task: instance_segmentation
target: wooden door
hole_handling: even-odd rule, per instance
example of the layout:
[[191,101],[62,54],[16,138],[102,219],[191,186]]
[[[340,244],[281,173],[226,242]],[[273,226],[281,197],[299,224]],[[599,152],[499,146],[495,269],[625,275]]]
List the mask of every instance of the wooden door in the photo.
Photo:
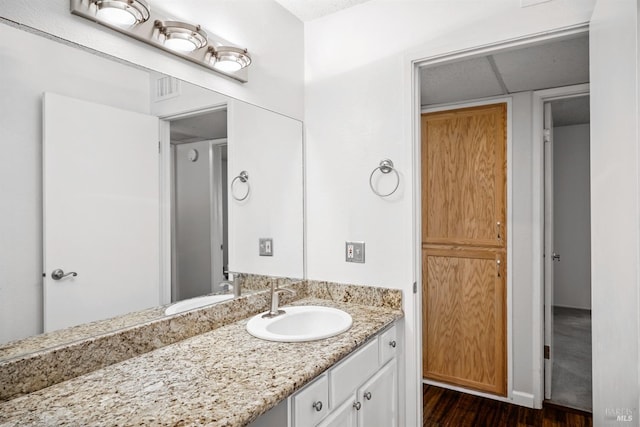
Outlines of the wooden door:
[[423,362],[423,374],[425,378],[506,396],[506,220],[506,103],[422,114],[422,162]]

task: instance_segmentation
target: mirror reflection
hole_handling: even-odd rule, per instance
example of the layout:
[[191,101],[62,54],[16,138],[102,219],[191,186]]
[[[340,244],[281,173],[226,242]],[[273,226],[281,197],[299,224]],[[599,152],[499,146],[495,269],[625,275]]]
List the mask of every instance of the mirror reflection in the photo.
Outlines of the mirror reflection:
[[170,121],[171,158],[172,255],[172,301],[176,301],[212,293],[223,293],[229,291],[228,274],[227,166],[227,117],[226,110],[218,109],[207,113],[194,115]]
[[[164,305],[205,294],[234,294],[228,271],[302,278],[302,135],[300,122],[229,98],[224,95],[66,43],[0,22],[0,54],[5,78],[1,80],[0,127],[11,146],[3,167],[3,182],[12,184],[4,192],[1,253],[7,275],[0,286],[0,360],[20,354],[23,338],[134,312],[111,323],[115,329],[164,315]],[[229,197],[229,181],[242,170],[249,170],[251,194],[242,202]],[[259,256],[259,238],[273,238],[275,251],[269,258]],[[75,326],[85,334],[109,332],[106,326]],[[39,338],[43,346],[60,342]],[[268,154],[269,167],[259,166]],[[37,350],[24,344],[24,352]],[[279,129],[287,129],[286,135],[278,135]]]

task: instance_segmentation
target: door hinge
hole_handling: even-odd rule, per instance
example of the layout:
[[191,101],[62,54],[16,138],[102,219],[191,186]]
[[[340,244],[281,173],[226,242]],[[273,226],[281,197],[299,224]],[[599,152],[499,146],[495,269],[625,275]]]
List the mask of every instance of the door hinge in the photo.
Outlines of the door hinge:
[[413,282],[413,293],[416,294],[417,292],[417,282]]
[[543,132],[543,139],[545,143],[549,143],[551,140],[551,130],[549,129],[544,129]]
[[550,359],[550,346],[546,345],[544,347],[544,359]]
[[158,153],[161,153],[161,143],[162,142],[158,141]]

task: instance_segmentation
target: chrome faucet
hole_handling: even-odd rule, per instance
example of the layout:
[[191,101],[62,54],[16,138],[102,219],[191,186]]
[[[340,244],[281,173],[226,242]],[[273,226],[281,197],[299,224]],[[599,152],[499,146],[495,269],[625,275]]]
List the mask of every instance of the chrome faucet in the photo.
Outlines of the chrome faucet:
[[225,270],[224,273],[229,277],[231,277],[231,279],[221,283],[222,285],[226,284],[230,285],[224,291],[228,291],[230,286],[231,287],[232,287],[234,298],[241,296],[241,280],[238,280],[237,275],[240,273],[237,273]]
[[285,313],[284,310],[279,309],[279,294],[283,292],[287,292],[291,294],[295,294],[295,291],[285,288],[275,288],[275,280],[271,280],[271,306],[269,312],[266,313],[261,317],[266,318],[272,318]]

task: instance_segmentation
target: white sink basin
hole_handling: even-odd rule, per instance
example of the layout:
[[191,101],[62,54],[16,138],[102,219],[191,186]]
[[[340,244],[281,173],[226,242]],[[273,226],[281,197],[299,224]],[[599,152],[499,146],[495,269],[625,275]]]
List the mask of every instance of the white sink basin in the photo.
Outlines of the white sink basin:
[[223,295],[210,295],[199,297],[189,299],[181,301],[171,305],[165,309],[165,315],[169,315],[176,314],[224,301],[229,300],[233,298],[233,294],[227,294]]
[[263,318],[263,313],[257,315],[250,319],[246,328],[251,335],[265,340],[283,342],[301,342],[318,340],[338,335],[348,330],[352,324],[352,317],[347,313],[338,309],[320,306],[295,306],[282,308],[286,313],[272,318]]

